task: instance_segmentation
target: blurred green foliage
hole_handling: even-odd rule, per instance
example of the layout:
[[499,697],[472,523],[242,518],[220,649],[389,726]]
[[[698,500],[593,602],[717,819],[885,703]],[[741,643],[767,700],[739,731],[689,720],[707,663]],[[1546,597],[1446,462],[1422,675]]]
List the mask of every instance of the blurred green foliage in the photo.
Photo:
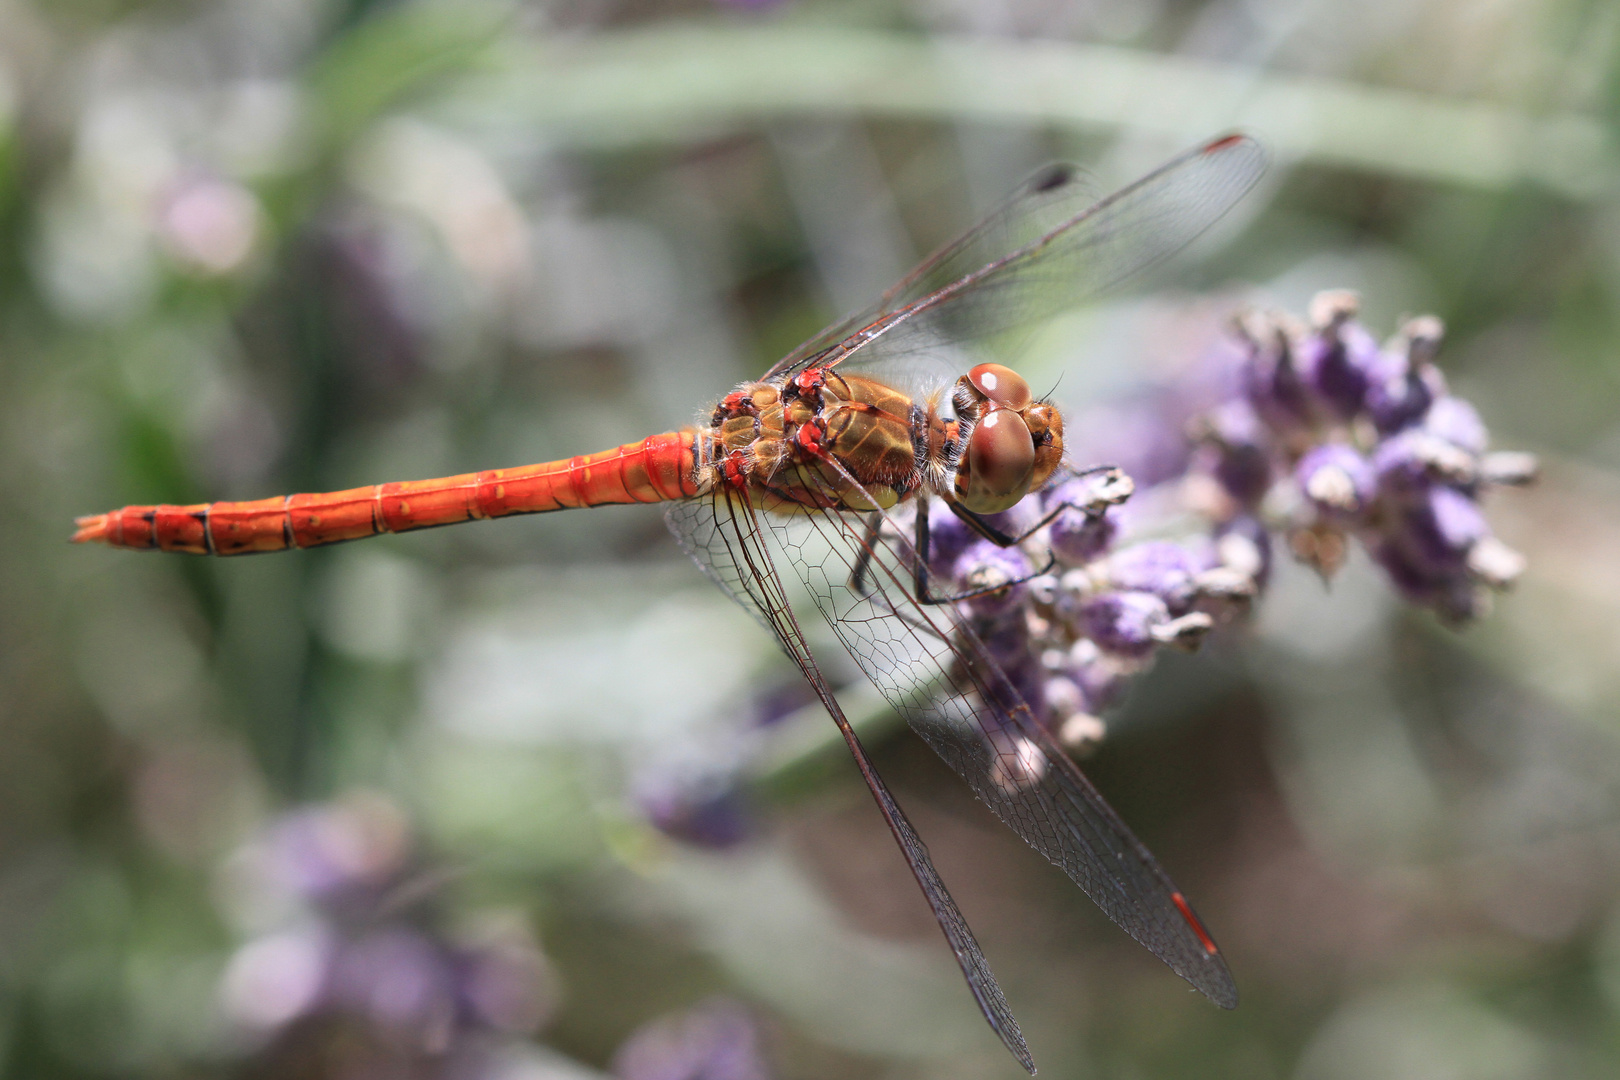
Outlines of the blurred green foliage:
[[[880,760],[982,938],[1047,1076],[1329,1078],[1612,1076],[1620,1065],[1620,629],[1620,168],[1620,20],[1613,5],[1562,0],[1321,3],[1298,0],[559,3],[329,0],[9,0],[0,13],[0,1069],[15,1077],[358,1075],[368,1058],[328,1031],[271,1044],[243,1031],[220,980],[267,924],[229,870],[280,810],[365,789],[406,813],[444,934],[504,911],[533,933],[556,975],[555,1006],[501,1050],[498,1076],[591,1075],[638,1024],[721,990],[755,1008],[780,1076],[1017,1076],[975,1014],[903,864],[813,707],[762,736],[750,719],[795,676],[758,629],[686,564],[651,507],[510,521],[270,558],[214,562],[68,547],[70,519],[127,503],[255,497],[554,459],[682,423],[833,315],[873,294],[1046,159],[1077,156],[1108,185],[1225,126],[1250,126],[1277,154],[1269,184],[1177,283],[1225,292],[1126,298],[1040,334],[1022,363],[1077,408],[1125,391],[1246,297],[1299,307],[1318,287],[1356,287],[1375,328],[1422,309],[1448,321],[1443,367],[1504,443],[1546,453],[1546,484],[1493,506],[1498,530],[1531,557],[1528,578],[1486,623],[1459,636],[1401,608],[1359,563],[1326,591],[1304,572],[1283,573],[1251,626],[1147,677],[1088,771],[1197,900],[1230,957],[1246,1004],[1218,1014],[1126,939],[870,705]],[[727,855],[688,849],[650,830],[633,799],[640,777],[746,759],[762,774],[760,833]]]

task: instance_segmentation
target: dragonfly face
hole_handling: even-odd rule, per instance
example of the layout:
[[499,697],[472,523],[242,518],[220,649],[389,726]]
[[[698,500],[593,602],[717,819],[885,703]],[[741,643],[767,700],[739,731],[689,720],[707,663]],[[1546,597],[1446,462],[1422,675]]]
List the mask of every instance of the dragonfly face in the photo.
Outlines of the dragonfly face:
[[1026,380],[1001,364],[980,364],[958,380],[951,394],[955,417],[943,419],[936,401],[921,403],[875,378],[811,367],[789,381],[746,383],[723,399],[712,415],[708,441],[719,478],[736,487],[747,487],[761,497],[764,509],[793,513],[811,509],[867,511],[887,508],[920,491],[936,494],[980,515],[1006,510],[1049,479],[1062,460],[1062,417],[1054,404],[1034,401]]
[[1047,481],[1062,461],[1063,427],[1061,414],[1051,402],[1035,401],[1026,381],[1008,367],[989,363],[977,365],[958,381],[954,397],[958,416],[967,418],[966,452],[956,468],[952,494],[965,509],[976,514],[991,514],[1009,509]]

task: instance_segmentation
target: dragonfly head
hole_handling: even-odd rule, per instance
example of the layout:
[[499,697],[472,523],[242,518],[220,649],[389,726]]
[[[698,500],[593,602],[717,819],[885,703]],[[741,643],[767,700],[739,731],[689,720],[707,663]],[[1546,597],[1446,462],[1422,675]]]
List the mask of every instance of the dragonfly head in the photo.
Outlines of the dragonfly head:
[[1049,401],[1035,401],[1026,380],[1000,364],[979,364],[959,380],[954,394],[959,416],[973,418],[972,429],[956,473],[955,496],[964,508],[979,515],[1007,510],[1050,477],[1061,460],[1063,450],[1061,413]]

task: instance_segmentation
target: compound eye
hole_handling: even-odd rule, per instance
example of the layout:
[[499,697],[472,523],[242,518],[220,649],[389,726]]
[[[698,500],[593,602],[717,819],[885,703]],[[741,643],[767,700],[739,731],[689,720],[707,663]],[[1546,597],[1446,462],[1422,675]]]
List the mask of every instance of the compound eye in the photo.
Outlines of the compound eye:
[[1029,386],[1023,378],[1009,368],[999,364],[985,363],[976,366],[969,371],[967,378],[974,387],[995,405],[1020,412],[1031,404],[1032,396]]
[[1031,488],[1038,488],[1046,483],[1061,463],[1064,451],[1062,415],[1055,406],[1046,401],[1031,406],[1021,414],[1030,431],[1036,446],[1034,468],[1030,483]]
[[959,494],[965,508],[977,513],[994,513],[1010,508],[1028,493],[1035,463],[1035,450],[1030,432],[1022,417],[1010,410],[997,409],[988,413],[975,427],[970,437],[967,456],[968,472],[966,491]]

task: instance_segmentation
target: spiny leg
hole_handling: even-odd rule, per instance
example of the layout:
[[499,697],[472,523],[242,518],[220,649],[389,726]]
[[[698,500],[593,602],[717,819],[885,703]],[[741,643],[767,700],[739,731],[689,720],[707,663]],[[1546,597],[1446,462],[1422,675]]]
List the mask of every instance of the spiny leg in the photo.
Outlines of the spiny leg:
[[849,589],[857,595],[865,596],[867,590],[865,579],[875,552],[883,522],[883,515],[881,511],[875,511],[867,517],[859,553],[849,580]]
[[[1028,575],[998,584],[943,596],[932,596],[928,586],[930,553],[929,507],[925,498],[919,495],[916,524],[915,551],[916,555],[914,587],[919,603],[930,605],[953,603],[991,594],[1025,583],[1050,571],[1056,564],[1056,555],[1050,555],[1046,566]],[[950,506],[960,514],[967,513],[951,502]],[[1008,543],[997,545],[1003,547],[1012,546]]]
[[[998,528],[982,516],[968,510],[954,500],[947,503],[954,514],[983,538],[1001,547],[1011,547],[1022,543],[1040,529],[1049,524],[1065,510],[1074,509],[1082,511],[1090,516],[1102,511],[1089,509],[1087,505],[1079,505],[1069,502],[1062,502],[1049,511],[1036,523],[1020,535],[1014,536]],[[1070,479],[1079,479],[1089,475],[1117,471],[1117,467],[1104,465],[1070,472]]]

